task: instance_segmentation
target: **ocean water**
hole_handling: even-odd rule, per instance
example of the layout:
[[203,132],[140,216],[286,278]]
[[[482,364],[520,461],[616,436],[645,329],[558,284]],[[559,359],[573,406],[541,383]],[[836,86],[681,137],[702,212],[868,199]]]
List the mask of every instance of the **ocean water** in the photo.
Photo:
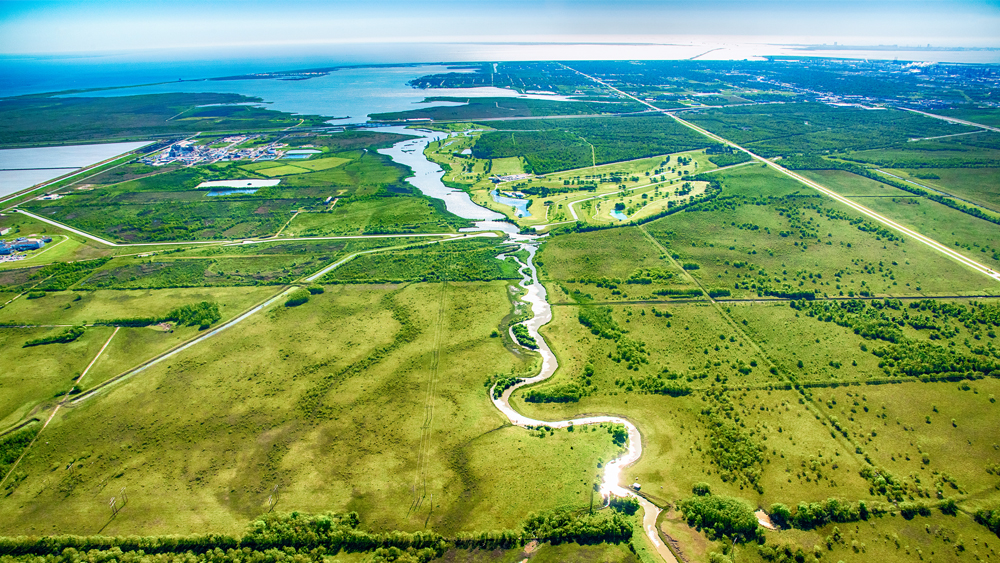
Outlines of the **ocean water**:
[[371,113],[403,111],[425,107],[462,105],[455,102],[422,102],[427,97],[454,97],[464,99],[476,97],[527,97],[545,99],[565,99],[557,96],[539,95],[522,95],[513,90],[490,87],[453,89],[417,89],[406,85],[410,80],[430,74],[461,71],[444,65],[422,65],[418,66],[349,68],[332,71],[328,74],[305,80],[260,79],[187,81],[74,94],[68,95],[79,97],[112,97],[145,94],[176,93],[202,93],[206,92],[231,93],[262,98],[269,109],[292,113],[331,116],[331,123],[344,124],[365,123]]

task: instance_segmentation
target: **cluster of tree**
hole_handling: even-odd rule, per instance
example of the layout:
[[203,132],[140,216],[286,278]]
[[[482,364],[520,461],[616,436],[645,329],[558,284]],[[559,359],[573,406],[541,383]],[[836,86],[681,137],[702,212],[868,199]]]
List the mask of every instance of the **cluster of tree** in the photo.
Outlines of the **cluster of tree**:
[[537,350],[539,347],[535,338],[531,336],[527,327],[523,324],[517,324],[512,327],[511,331],[520,345],[533,350]]
[[203,301],[197,304],[181,306],[173,309],[163,316],[155,317],[137,317],[106,320],[97,320],[94,325],[133,327],[143,327],[168,322],[173,322],[183,326],[198,326],[202,329],[208,328],[212,324],[220,320],[221,316],[217,302],[212,302]]
[[111,260],[110,256],[98,259],[74,262],[57,262],[41,267],[32,274],[31,278],[44,280],[35,287],[44,291],[64,291],[85,277]]
[[631,539],[633,529],[631,520],[620,512],[613,510],[599,512],[592,514],[577,514],[567,511],[558,511],[530,514],[523,524],[524,537],[554,543],[574,542],[584,544],[611,542],[617,543]]
[[800,299],[790,304],[793,309],[804,312],[807,316],[825,322],[831,322],[843,327],[852,329],[854,333],[870,340],[882,340],[888,342],[899,342],[904,339],[899,323],[894,316],[877,306],[873,306],[863,300],[827,301],[819,302]]
[[13,464],[36,436],[39,430],[34,426],[23,428],[0,437],[0,476],[6,475]]
[[635,497],[629,496],[625,496],[623,497],[612,495],[609,504],[611,508],[627,515],[632,515],[636,513],[640,507],[640,503]]
[[[677,379],[677,374],[670,374],[669,373],[665,380],[662,373],[654,376],[647,376],[635,381],[635,386],[647,393],[654,394],[667,395],[675,397],[687,395],[692,392],[691,387],[685,383]],[[669,375],[674,375],[672,379]]]
[[689,525],[703,531],[709,539],[726,538],[736,542],[758,541],[762,536],[757,519],[752,508],[740,499],[709,494],[698,494],[680,501],[677,505]]
[[582,392],[579,386],[575,383],[569,383],[561,385],[553,386],[537,390],[533,389],[528,391],[524,394],[524,401],[534,403],[555,403],[578,402],[581,397]]
[[908,489],[905,483],[893,475],[887,470],[873,466],[865,466],[859,473],[862,478],[869,482],[870,486],[869,492],[873,495],[879,495],[884,496],[891,502],[902,502],[907,495]]
[[501,397],[504,392],[511,387],[523,381],[521,378],[511,375],[507,376],[497,376],[494,382],[493,380],[487,380],[487,386],[493,385],[493,398],[496,399]]
[[713,109],[692,114],[690,120],[739,144],[752,147],[753,151],[766,157],[796,154],[816,155],[831,151],[866,150],[904,144],[912,137],[943,135],[955,132],[955,126],[931,120],[908,112],[898,111],[871,112],[854,108],[832,107],[819,103],[812,102],[762,106],[747,106]]
[[950,375],[960,378],[990,375],[1000,377],[1000,361],[994,358],[976,354],[968,355],[957,352],[954,348],[941,346],[928,342],[918,342],[907,339],[886,346],[873,349],[871,353],[880,358],[879,366],[890,376],[901,376],[918,377],[933,376],[940,377]]
[[309,301],[311,292],[301,288],[297,288],[290,293],[284,304],[285,307],[297,307]]
[[752,158],[745,152],[736,149],[728,145],[714,145],[707,148],[705,152],[709,155],[709,161],[719,167],[729,166],[746,162],[749,162]]
[[950,318],[959,321],[969,330],[976,330],[983,326],[990,327],[1000,327],[1000,306],[982,302],[973,302],[968,305],[958,304],[942,301],[929,299],[910,302],[908,309],[932,313],[935,318]]
[[1000,536],[1000,509],[995,508],[991,509],[985,509],[985,508],[977,511],[974,516],[975,521],[991,530],[996,535]]
[[865,501],[859,501],[854,503],[834,498],[830,498],[823,502],[810,503],[802,502],[792,511],[786,505],[779,503],[772,504],[769,511],[772,522],[782,528],[796,528],[804,530],[809,530],[821,527],[831,522],[840,523],[854,522],[868,519],[873,516],[880,516],[886,514],[892,507],[876,502],[870,504]]
[[724,481],[731,481],[747,485],[757,491],[762,492],[761,479],[766,449],[751,433],[754,429],[748,431],[744,429],[734,415],[735,409],[726,391],[713,386],[706,390],[704,396],[707,405],[701,410],[700,417],[706,427],[710,446],[707,455],[710,462],[718,467],[720,478]]
[[85,328],[82,326],[68,328],[55,335],[30,340],[24,343],[22,347],[28,347],[59,343],[67,343],[75,341],[85,333]]
[[626,336],[626,332],[612,317],[610,307],[596,307],[584,305],[578,309],[578,321],[584,326],[590,329],[591,333],[605,339],[614,341],[616,345],[615,351],[608,354],[609,358],[616,362],[626,362],[628,370],[637,370],[641,364],[648,363],[648,353],[645,347],[645,342]]
[[680,289],[668,288],[653,291],[654,295],[670,297],[671,298],[695,298],[702,297],[704,294],[703,290],[696,288],[690,288]]
[[506,279],[520,279],[517,265],[511,261],[495,260],[498,251],[496,242],[473,239],[398,251],[362,255],[355,258],[327,274],[320,281],[324,283],[396,283],[407,281],[438,282],[443,281],[486,281]]
[[[437,101],[462,102],[458,106],[432,107],[400,112],[371,114],[371,120],[381,121],[426,118],[438,120],[472,120],[476,119],[563,115],[621,113],[641,111],[645,108],[636,102],[629,101],[613,102],[573,102],[512,98],[457,98],[433,97],[426,100]],[[469,79],[467,73],[460,77],[449,74],[418,78],[410,84],[435,87],[442,82],[466,84]],[[486,79],[486,85],[491,86],[490,81]],[[484,78],[480,74],[477,79]]]
[[253,521],[242,536],[215,534],[180,536],[65,536],[0,538],[0,554],[6,561],[81,561],[105,563],[113,561],[166,563],[180,556],[187,560],[205,560],[221,563],[248,561],[258,563],[282,561],[297,562],[324,561],[326,556],[341,552],[370,553],[374,561],[425,562],[440,556],[451,547],[470,549],[504,549],[519,546],[532,539],[555,543],[574,542],[584,544],[628,541],[632,536],[632,522],[630,518],[638,504],[633,500],[616,503],[614,509],[593,514],[581,514],[565,511],[530,514],[519,530],[503,530],[484,532],[464,532],[451,539],[434,532],[368,532],[361,529],[357,513],[340,514],[330,513],[312,515],[295,512],[288,514],[265,514]]

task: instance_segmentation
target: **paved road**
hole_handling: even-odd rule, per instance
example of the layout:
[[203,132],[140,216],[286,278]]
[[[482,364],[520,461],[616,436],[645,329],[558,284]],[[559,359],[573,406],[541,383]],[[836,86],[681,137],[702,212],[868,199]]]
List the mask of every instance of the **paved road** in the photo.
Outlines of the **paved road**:
[[995,132],[1000,132],[1000,128],[995,127],[969,121],[956,118],[929,113],[913,109],[901,107],[899,109],[916,113],[929,117],[942,120],[953,123],[961,124],[976,127]]

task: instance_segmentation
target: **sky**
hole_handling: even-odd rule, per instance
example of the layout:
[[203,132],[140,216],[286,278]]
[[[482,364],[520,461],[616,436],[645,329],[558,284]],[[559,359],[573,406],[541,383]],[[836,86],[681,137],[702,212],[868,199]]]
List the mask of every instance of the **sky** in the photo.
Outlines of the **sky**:
[[131,1],[109,0],[0,0],[0,56],[44,55],[78,56],[125,52],[140,58],[204,54],[206,50],[267,50],[292,54],[345,50],[347,46],[365,46],[391,51],[393,45],[435,44],[588,43],[636,43],[659,44],[724,41],[757,43],[939,46],[1000,47],[1000,0],[879,0],[863,1],[771,0],[765,1],[693,0],[462,0],[269,1],[157,0]]

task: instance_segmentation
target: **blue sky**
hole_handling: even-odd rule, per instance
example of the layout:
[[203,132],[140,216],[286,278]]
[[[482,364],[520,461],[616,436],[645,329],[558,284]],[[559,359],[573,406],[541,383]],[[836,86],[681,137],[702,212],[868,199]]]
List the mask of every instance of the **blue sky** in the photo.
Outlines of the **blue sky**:
[[923,45],[1000,47],[1000,0],[986,1],[897,0],[832,2],[811,0],[753,2],[721,0],[685,1],[525,0],[339,1],[161,1],[0,1],[0,54],[78,54],[255,47],[311,50],[333,45],[450,42],[584,41],[605,42],[680,42],[707,37],[759,42]]

